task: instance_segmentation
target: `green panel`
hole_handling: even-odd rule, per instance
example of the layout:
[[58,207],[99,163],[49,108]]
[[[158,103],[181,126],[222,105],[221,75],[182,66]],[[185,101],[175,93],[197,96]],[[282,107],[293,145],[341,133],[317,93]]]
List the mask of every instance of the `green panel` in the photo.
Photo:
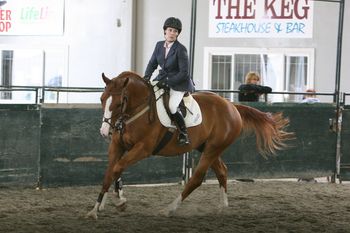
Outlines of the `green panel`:
[[[281,112],[290,119],[290,125],[288,131],[296,132],[296,140],[290,143],[293,147],[283,151],[279,151],[276,156],[269,157],[268,159],[263,158],[256,150],[255,136],[242,137],[238,140],[225,151],[223,158],[229,170],[229,176],[232,178],[268,178],[307,177],[313,177],[331,175],[335,168],[336,142],[336,134],[329,129],[329,119],[335,117],[335,106],[332,104],[309,104],[287,103],[276,103],[272,104],[260,103],[244,103],[265,112]],[[214,176],[210,172],[208,176]]]
[[350,180],[350,142],[349,144],[350,138],[350,106],[345,106],[343,111],[342,112],[341,136],[341,151],[340,176],[342,180]]
[[182,163],[183,161],[182,156],[169,157],[153,156],[143,160],[132,166],[123,173],[123,180],[125,180],[125,183],[134,184],[164,183],[175,182],[181,182],[182,178]]
[[107,143],[99,136],[99,127],[102,111],[97,108],[70,108],[68,105],[67,108],[57,106],[57,108],[42,108],[42,114],[41,153],[41,181],[44,186],[83,184],[93,184],[101,181],[107,162],[107,158],[106,154],[107,148]]
[[[99,135],[99,129],[101,125],[102,112],[99,106],[94,108],[70,108],[62,106],[58,108],[42,108],[42,115],[41,152],[41,181],[44,186],[71,185],[96,184],[101,184],[108,163],[107,159],[108,143]],[[124,183],[128,184],[135,183],[150,183],[173,182],[181,180],[182,166],[182,158],[179,157],[171,158],[152,157],[139,162],[125,171],[122,176]]]
[[39,151],[40,129],[40,120],[39,122],[40,111],[38,105],[21,105],[0,105],[0,186],[10,186],[14,185],[19,186],[24,186],[35,187],[37,182],[38,172]]
[[[0,185],[35,185],[38,178],[38,170],[40,170],[40,180],[44,186],[101,184],[107,163],[107,151],[108,145],[99,134],[102,112],[99,106],[92,107],[63,105],[44,106],[41,111],[38,105],[0,105]],[[252,106],[265,111],[275,112],[282,111],[291,121],[289,130],[296,133],[297,138],[294,142],[294,147],[278,153],[278,156],[265,160],[256,152],[254,137],[241,138],[226,151],[223,157],[229,168],[229,174],[231,178],[264,178],[329,175],[333,173],[335,162],[336,140],[335,133],[329,130],[329,119],[334,117],[335,106],[328,104],[294,104],[286,103],[280,104],[248,103]],[[172,158],[158,157],[151,157],[139,162],[125,171],[122,177],[125,183],[148,183],[177,182],[181,180],[182,172],[182,156]],[[349,126],[348,112],[344,110],[343,119],[342,143],[343,153],[342,163],[350,163],[349,145],[345,143],[350,135]]]

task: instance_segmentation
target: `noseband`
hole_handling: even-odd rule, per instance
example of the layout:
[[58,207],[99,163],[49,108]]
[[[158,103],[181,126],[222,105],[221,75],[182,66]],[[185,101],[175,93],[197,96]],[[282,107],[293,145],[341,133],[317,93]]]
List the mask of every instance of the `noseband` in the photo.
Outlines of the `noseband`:
[[152,94],[148,95],[147,97],[148,101],[144,102],[142,102],[138,105],[132,108],[131,111],[132,112],[138,108],[146,103],[147,105],[139,111],[138,111],[134,114],[131,115],[126,113],[128,100],[128,96],[127,96],[125,88],[120,92],[116,92],[110,93],[111,96],[116,95],[121,95],[121,99],[122,99],[120,106],[120,110],[118,114],[116,115],[119,116],[116,121],[115,124],[112,124],[112,116],[109,118],[103,117],[102,121],[107,123],[110,127],[110,131],[109,134],[111,135],[113,131],[115,132],[119,132],[121,139],[125,130],[125,126],[136,120],[149,110],[151,109],[152,103]]
[[[103,122],[107,123],[110,127],[110,130],[109,135],[110,135],[113,133],[111,132],[116,130],[116,126],[112,124],[112,113],[110,118],[108,118],[103,116],[102,122]],[[123,94],[123,91],[119,92],[111,92],[110,95],[111,96]]]

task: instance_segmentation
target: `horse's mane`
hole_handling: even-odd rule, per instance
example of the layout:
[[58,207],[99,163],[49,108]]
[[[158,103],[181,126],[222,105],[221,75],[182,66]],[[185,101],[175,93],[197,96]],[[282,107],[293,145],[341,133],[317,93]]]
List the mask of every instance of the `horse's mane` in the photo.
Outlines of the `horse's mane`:
[[137,74],[137,73],[130,71],[125,71],[121,73],[114,79],[120,78],[133,77],[141,78],[140,75]]
[[152,110],[152,111],[149,112],[149,121],[152,122],[153,122],[155,118],[154,119],[155,112],[154,108],[155,104],[155,96],[153,91],[153,87],[151,84],[138,74],[134,72],[130,71],[125,71],[121,73],[116,77],[112,79],[112,82],[117,83],[120,79],[120,81],[122,84],[125,79],[129,79],[129,82],[127,83],[132,83],[136,84],[136,83],[140,84],[140,82],[148,89],[151,94],[150,97],[149,101],[149,105]]
[[121,80],[127,78],[128,78],[136,82],[140,82],[144,83],[147,87],[151,89],[152,92],[152,85],[142,77],[138,74],[132,71],[125,71],[121,73],[116,77],[112,79],[112,81],[116,81]]

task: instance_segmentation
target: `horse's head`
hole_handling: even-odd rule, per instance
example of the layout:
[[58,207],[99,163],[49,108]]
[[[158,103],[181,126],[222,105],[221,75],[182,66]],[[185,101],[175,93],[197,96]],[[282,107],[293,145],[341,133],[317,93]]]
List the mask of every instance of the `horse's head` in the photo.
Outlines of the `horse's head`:
[[114,128],[116,123],[117,119],[125,114],[127,114],[128,108],[132,107],[136,103],[138,98],[134,98],[146,95],[148,94],[144,91],[148,91],[147,85],[141,77],[134,73],[130,72],[124,72],[115,78],[111,79],[102,74],[102,78],[106,85],[105,89],[101,96],[101,101],[103,112],[104,112],[102,125],[100,129],[100,132],[103,137],[108,137],[110,133],[110,130]]

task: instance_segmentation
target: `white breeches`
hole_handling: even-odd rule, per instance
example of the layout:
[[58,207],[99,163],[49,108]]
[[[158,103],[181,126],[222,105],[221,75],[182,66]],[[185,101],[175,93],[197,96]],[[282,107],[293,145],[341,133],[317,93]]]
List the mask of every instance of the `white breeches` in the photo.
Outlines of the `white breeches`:
[[169,107],[171,113],[174,114],[175,114],[180,103],[185,93],[185,92],[180,91],[176,91],[170,88],[170,92]]

